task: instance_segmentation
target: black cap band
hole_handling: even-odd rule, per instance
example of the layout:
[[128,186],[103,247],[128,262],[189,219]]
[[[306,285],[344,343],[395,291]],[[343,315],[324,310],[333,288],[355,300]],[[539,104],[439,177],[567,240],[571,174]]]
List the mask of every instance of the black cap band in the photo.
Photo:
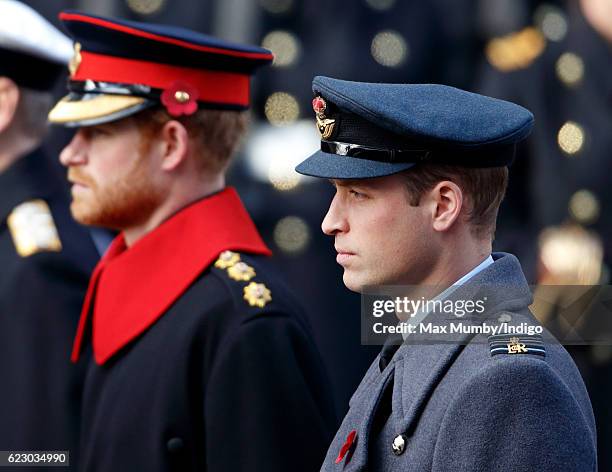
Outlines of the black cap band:
[[450,148],[412,149],[397,149],[367,146],[358,144],[335,141],[321,141],[321,151],[326,153],[379,162],[394,163],[420,163],[425,162],[438,164],[457,165],[464,167],[478,167],[482,168],[493,167],[504,167],[513,161],[516,146],[512,144],[503,146],[470,148],[464,149]]
[[416,163],[426,161],[431,154],[431,151],[420,149],[396,149],[380,148],[355,144],[332,141],[321,141],[321,150],[326,153],[363,159],[381,162],[396,163]]

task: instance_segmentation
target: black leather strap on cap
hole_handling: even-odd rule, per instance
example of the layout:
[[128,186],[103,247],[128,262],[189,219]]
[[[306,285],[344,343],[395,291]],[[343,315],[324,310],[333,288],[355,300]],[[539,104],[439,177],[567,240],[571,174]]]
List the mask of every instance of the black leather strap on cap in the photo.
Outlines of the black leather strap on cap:
[[331,141],[321,141],[321,150],[326,153],[363,159],[381,162],[398,163],[413,163],[422,162],[428,159],[431,151],[423,149],[387,149],[341,142]]
[[394,163],[422,163],[422,162],[480,168],[500,167],[505,166],[514,159],[516,145],[512,144],[499,147],[494,145],[471,148],[459,148],[403,149],[382,148],[335,141],[321,141],[321,151],[327,153],[379,162]]

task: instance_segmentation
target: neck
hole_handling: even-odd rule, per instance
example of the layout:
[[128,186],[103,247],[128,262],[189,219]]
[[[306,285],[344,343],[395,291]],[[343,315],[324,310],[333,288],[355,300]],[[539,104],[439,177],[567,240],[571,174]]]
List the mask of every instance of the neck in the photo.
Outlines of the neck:
[[425,279],[421,283],[421,285],[435,287],[442,290],[446,289],[481,263],[491,254],[492,250],[491,242],[475,241],[471,244],[466,244],[458,251],[456,246],[451,246],[453,250],[442,254],[435,263],[433,269]]
[[225,180],[223,175],[217,175],[203,182],[200,180],[197,185],[189,186],[185,185],[177,187],[170,195],[152,214],[144,223],[126,228],[122,230],[127,247],[131,246],[144,236],[153,230],[170,217],[188,205],[207,196],[222,190],[225,186]]

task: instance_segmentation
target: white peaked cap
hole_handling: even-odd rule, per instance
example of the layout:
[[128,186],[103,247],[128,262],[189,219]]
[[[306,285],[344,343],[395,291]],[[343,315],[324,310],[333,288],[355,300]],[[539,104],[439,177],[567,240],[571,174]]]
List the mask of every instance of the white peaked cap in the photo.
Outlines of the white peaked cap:
[[47,61],[67,65],[73,54],[73,46],[72,41],[32,8],[16,0],[0,0],[0,48],[31,55]]

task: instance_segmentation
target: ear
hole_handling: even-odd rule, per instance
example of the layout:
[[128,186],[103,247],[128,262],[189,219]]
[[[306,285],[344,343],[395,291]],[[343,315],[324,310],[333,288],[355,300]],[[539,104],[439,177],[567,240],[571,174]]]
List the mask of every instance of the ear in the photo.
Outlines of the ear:
[[172,171],[176,169],[186,160],[189,147],[189,137],[186,128],[179,122],[175,120],[171,120],[165,123],[160,133],[160,139],[163,143],[162,169],[166,171]]
[[464,201],[462,191],[458,185],[451,181],[441,181],[431,190],[429,195],[432,202],[433,215],[432,226],[435,231],[441,232],[448,231],[459,217]]
[[6,77],[0,77],[0,132],[5,131],[11,124],[15,115],[19,102],[20,94],[18,86],[10,79]]

